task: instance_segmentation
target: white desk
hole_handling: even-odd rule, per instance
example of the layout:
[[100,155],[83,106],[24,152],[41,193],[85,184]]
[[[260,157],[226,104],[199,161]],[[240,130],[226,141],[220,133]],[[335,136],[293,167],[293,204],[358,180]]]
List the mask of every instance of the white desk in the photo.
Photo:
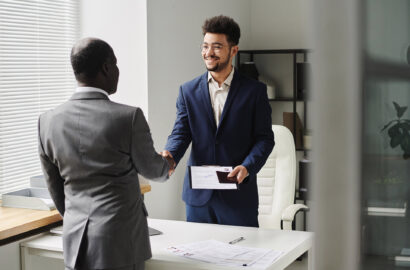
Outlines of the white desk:
[[[228,242],[242,236],[246,239],[236,244],[251,247],[265,248],[274,250],[283,251],[284,253],[275,263],[268,268],[270,270],[283,269],[289,265],[305,252],[308,252],[308,269],[313,270],[312,250],[313,242],[313,234],[309,232],[271,230],[245,227],[217,225],[153,219],[148,219],[149,226],[159,230],[164,234],[151,237],[151,242],[153,257],[146,262],[146,270],[155,269],[157,270],[162,269],[166,270],[173,269],[189,270],[196,269],[233,269],[228,267],[199,262],[184,258],[174,255],[165,249],[170,246],[204,240],[213,239],[224,242]],[[22,270],[30,270],[30,256],[33,255],[62,259],[62,237],[49,234],[44,234],[35,239],[21,243]],[[240,267],[244,269],[251,267]]]

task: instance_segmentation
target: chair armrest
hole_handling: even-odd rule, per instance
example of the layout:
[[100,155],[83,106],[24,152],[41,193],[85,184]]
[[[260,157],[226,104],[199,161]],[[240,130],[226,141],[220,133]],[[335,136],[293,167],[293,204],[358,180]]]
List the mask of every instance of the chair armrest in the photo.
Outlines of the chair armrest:
[[291,205],[286,208],[285,209],[282,214],[282,229],[285,230],[292,230],[292,223],[294,220],[295,215],[300,211],[306,211],[310,209],[305,205],[303,204],[294,204],[292,205]]

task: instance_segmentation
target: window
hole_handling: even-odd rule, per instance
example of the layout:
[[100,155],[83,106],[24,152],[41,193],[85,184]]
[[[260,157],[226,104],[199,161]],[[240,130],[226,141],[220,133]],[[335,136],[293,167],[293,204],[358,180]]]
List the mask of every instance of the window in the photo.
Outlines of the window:
[[363,128],[362,139],[363,143],[362,154],[362,209],[361,226],[362,252],[361,269],[368,270],[389,269],[410,269],[410,215],[409,211],[410,195],[410,116],[409,108],[410,104],[410,2],[406,0],[400,0],[389,2],[381,0],[366,0],[363,5],[364,31],[364,48],[365,56],[363,80]]
[[78,0],[0,0],[0,194],[28,186],[30,177],[42,173],[38,157],[37,142],[37,122],[39,114],[60,104],[69,98],[76,86],[69,59],[70,49],[78,37],[79,29]]

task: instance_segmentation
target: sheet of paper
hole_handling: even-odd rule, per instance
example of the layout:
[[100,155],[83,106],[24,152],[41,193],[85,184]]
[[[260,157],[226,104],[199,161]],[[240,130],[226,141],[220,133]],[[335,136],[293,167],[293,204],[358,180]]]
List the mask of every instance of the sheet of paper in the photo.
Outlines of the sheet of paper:
[[190,166],[191,187],[194,189],[237,189],[237,184],[233,183],[219,183],[216,171],[223,171],[228,172],[232,171],[232,167],[209,166]]
[[245,267],[252,269],[265,269],[281,256],[283,252],[274,251],[267,249],[245,247],[237,245],[233,245],[214,240],[209,240],[198,242],[173,246],[166,249],[176,255],[191,259],[209,263],[237,267]]

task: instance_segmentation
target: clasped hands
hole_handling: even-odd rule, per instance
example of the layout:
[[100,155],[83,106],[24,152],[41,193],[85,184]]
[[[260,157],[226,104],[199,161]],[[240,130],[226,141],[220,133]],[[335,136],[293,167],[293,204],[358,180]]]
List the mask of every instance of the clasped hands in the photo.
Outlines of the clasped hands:
[[[248,172],[245,166],[241,165],[238,165],[229,173],[227,177],[230,178],[236,178],[236,180],[238,184],[242,183],[244,179],[248,176]],[[171,153],[169,151],[165,150],[159,153],[168,161],[168,163],[170,169],[168,173],[170,177],[172,174],[175,170],[176,164]]]
[[165,150],[159,153],[167,160],[169,167],[168,176],[171,176],[175,170],[176,164],[175,160],[174,160],[172,155],[169,151]]

